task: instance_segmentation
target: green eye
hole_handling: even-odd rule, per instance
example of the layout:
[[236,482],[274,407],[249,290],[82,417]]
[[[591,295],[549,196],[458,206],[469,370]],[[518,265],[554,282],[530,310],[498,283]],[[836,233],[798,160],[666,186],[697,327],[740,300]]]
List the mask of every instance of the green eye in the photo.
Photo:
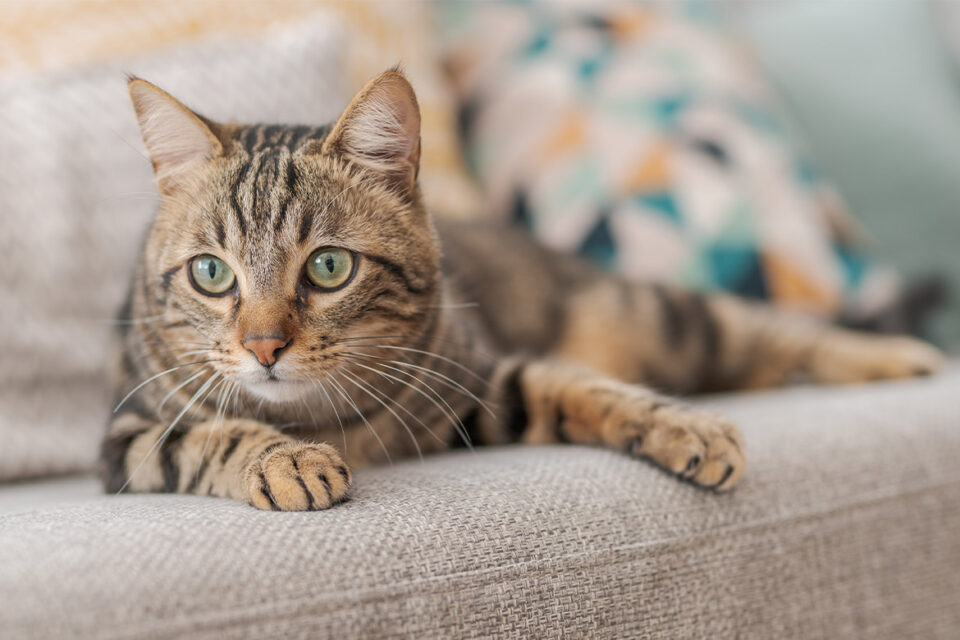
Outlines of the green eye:
[[311,284],[324,289],[336,289],[347,283],[354,274],[354,258],[352,253],[344,249],[331,247],[317,249],[309,258],[306,265],[306,274]]
[[195,288],[202,293],[215,296],[224,294],[234,286],[236,279],[232,269],[222,260],[212,255],[204,254],[191,259],[190,268],[191,280]]

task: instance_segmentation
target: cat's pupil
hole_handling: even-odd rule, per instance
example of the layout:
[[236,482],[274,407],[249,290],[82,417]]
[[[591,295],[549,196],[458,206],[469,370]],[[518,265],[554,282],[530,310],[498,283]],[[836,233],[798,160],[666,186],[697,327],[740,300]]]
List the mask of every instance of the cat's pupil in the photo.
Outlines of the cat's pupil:
[[210,279],[214,281],[216,274],[216,264],[212,259],[208,263],[207,271]]
[[330,274],[333,274],[335,270],[335,261],[332,256],[328,256],[325,261],[325,266]]

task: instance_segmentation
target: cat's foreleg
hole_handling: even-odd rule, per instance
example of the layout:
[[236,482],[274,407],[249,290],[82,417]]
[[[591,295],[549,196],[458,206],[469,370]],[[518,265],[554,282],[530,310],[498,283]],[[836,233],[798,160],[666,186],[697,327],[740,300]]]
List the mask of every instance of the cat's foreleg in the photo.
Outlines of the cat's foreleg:
[[107,491],[170,492],[217,496],[247,502],[260,509],[275,510],[312,510],[328,508],[344,498],[351,483],[351,473],[337,450],[330,445],[299,442],[262,423],[251,420],[230,420],[201,422],[190,425],[177,425],[174,429],[133,413],[117,415],[111,425],[101,447],[102,474]]
[[493,393],[497,394],[498,424],[486,428],[499,431],[501,439],[514,439],[531,444],[562,442],[607,446],[650,461],[701,486],[724,490],[732,488],[742,476],[745,466],[743,439],[738,429],[723,417],[685,405],[642,386],[628,384],[564,361],[545,359],[523,360],[505,361],[498,369],[492,384]]

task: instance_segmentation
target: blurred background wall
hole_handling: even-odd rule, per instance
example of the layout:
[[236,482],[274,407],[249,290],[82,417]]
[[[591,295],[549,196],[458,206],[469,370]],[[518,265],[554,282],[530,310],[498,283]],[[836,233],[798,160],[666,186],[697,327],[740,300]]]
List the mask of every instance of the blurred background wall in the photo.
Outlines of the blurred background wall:
[[936,316],[934,332],[943,343],[954,345],[960,341],[960,100],[960,3],[896,0],[821,2],[789,0],[729,4],[730,19],[776,86],[796,126],[817,159],[871,235],[873,251],[912,276],[939,272],[951,279],[948,312]]

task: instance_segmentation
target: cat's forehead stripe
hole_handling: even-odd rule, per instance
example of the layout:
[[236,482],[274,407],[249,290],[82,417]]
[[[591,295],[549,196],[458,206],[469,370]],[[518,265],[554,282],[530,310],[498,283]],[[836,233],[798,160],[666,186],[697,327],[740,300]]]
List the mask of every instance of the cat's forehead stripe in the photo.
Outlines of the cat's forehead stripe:
[[305,208],[301,213],[300,222],[298,232],[298,243],[302,245],[306,242],[313,227],[314,223],[314,214],[313,210],[309,208]]
[[234,213],[238,228],[241,235],[245,236],[247,231],[245,217],[239,201],[240,197],[240,187],[250,169],[250,163],[245,163],[237,173],[237,177],[231,188],[230,200],[231,208]]
[[253,125],[244,128],[237,134],[236,139],[247,154],[251,156],[271,147],[281,147],[293,152],[297,150],[310,140],[324,139],[330,130],[330,124],[317,127],[305,125],[286,126],[278,125]]
[[256,227],[262,227],[275,214],[274,209],[279,210],[280,201],[288,201],[291,194],[282,193],[278,186],[278,179],[281,174],[281,167],[290,162],[289,152],[281,147],[268,147],[250,162],[256,165],[250,185],[250,205],[248,214],[253,220]]
[[218,245],[225,250],[226,247],[226,228],[222,218],[219,214],[214,217],[215,234]]
[[[249,239],[248,232],[257,232],[271,222],[274,233],[280,233],[287,223],[299,176],[294,161],[295,152],[309,142],[325,138],[330,129],[329,125],[318,127],[305,126],[253,125],[239,130],[234,137],[239,146],[238,151],[246,160],[237,171],[236,178],[231,188],[230,202],[240,236]],[[297,224],[297,235],[301,243],[305,241],[313,225],[313,214],[304,210]],[[220,228],[214,231],[220,238]]]

